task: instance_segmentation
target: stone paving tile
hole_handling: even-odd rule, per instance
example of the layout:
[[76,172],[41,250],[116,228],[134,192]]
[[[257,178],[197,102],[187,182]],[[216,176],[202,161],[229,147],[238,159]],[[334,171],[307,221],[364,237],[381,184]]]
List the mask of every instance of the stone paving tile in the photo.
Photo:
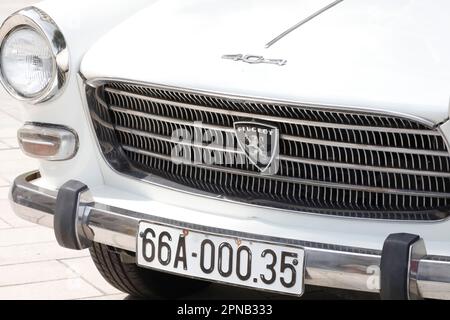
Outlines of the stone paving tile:
[[5,229],[12,228],[11,225],[10,225],[4,221],[5,220],[0,219],[0,230]]
[[98,271],[95,266],[90,257],[83,257],[85,258],[67,259],[63,259],[59,261],[68,267],[90,283],[92,285],[104,293],[110,295],[122,293],[122,292],[116,289],[100,276]]
[[107,295],[95,297],[85,298],[79,300],[126,300],[130,298],[127,294],[115,294],[113,295]]
[[0,154],[0,160],[2,164],[6,162],[13,162],[20,167],[22,165],[18,163],[23,161],[18,161],[19,159],[22,160],[27,160],[29,159],[34,161],[36,161],[26,156],[19,150],[13,149],[9,149],[7,150],[3,150]]
[[0,145],[3,145],[7,147],[7,149],[18,149],[19,147],[18,142],[16,137],[12,137],[14,138],[4,138],[0,139]]
[[[8,199],[9,189],[9,184],[8,186],[0,187],[0,200],[6,200]],[[2,208],[1,205],[0,208]]]
[[0,151],[5,150],[11,149],[11,147],[7,144],[5,142],[4,143],[2,139],[0,139]]
[[15,137],[17,133],[17,129],[19,129],[22,124],[22,123],[15,119],[9,115],[3,112],[0,115],[0,137],[3,138],[11,138]]
[[4,179],[0,177],[0,186],[1,188],[6,187],[8,187],[10,184],[10,182],[5,179]]
[[[9,98],[5,93],[4,97],[7,97],[1,100],[4,100],[3,104],[1,107],[1,111],[6,115],[12,118],[17,121],[17,122],[22,123],[25,118],[24,109],[21,103],[15,101]],[[0,93],[0,95],[0,100],[2,97]],[[6,102],[4,101],[10,101],[8,102],[4,103]]]
[[0,247],[0,265],[9,265],[21,263],[44,261],[81,257],[86,256],[89,254],[87,250],[80,251],[70,250],[60,247],[55,241],[50,243],[39,243],[4,247]]
[[10,149],[8,150],[4,150],[0,152],[0,178],[7,182],[12,183],[17,176],[26,172],[36,169],[38,166],[38,162],[34,159],[24,156],[20,149]]
[[34,227],[37,225],[20,218],[13,212],[9,202],[7,199],[9,190],[9,187],[5,188],[0,188],[0,219],[7,223],[12,227],[17,228]]
[[0,287],[33,283],[55,280],[60,280],[79,277],[77,274],[57,261],[45,261],[43,262],[38,262],[22,264],[18,264],[5,266],[0,266]]
[[18,245],[31,244],[55,241],[55,236],[53,230],[44,227],[38,226],[22,228],[13,228],[0,231],[0,247],[4,247]]
[[0,300],[56,300],[73,299],[100,296],[103,294],[93,287],[84,280],[80,278],[75,278],[73,279],[68,279],[28,284],[12,286],[0,287]]

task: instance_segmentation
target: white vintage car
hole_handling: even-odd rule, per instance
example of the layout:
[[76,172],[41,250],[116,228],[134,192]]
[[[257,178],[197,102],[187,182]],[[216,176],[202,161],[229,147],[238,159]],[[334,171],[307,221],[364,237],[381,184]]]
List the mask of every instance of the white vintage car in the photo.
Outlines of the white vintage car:
[[60,246],[77,250],[89,248],[93,259],[103,277],[122,291],[141,296],[173,297],[198,290],[213,282],[301,296],[306,285],[321,286],[380,293],[382,299],[450,298],[450,155],[449,150],[450,46],[448,39],[450,5],[448,1],[332,0],[261,1],[239,0],[129,0],[63,1],[49,0],[11,15],[0,28],[0,65],[2,85],[14,98],[23,101],[26,121],[17,134],[22,151],[41,160],[39,169],[16,178],[10,193],[11,204],[19,217],[53,228]]

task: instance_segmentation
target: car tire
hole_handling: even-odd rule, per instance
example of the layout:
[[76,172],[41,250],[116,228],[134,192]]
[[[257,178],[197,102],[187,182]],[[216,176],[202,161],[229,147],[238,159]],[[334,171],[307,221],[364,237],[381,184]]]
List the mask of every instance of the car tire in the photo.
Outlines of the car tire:
[[98,270],[106,281],[119,290],[129,294],[134,297],[160,299],[174,299],[193,294],[206,288],[210,283],[203,281],[182,277],[139,267],[134,263],[135,258],[131,256],[131,252],[126,254],[133,259],[129,261],[123,262],[123,252],[113,247],[97,243],[93,243],[90,252],[92,259]]

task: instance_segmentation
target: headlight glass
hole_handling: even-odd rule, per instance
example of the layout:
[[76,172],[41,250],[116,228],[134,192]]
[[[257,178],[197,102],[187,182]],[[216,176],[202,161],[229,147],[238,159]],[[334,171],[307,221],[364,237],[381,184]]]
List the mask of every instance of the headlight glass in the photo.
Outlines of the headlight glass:
[[1,48],[0,59],[0,65],[3,77],[10,86],[19,94],[27,98],[35,96],[42,92],[49,84],[54,76],[56,67],[55,64],[54,56],[48,43],[44,37],[33,29],[26,27],[11,31],[4,41]]

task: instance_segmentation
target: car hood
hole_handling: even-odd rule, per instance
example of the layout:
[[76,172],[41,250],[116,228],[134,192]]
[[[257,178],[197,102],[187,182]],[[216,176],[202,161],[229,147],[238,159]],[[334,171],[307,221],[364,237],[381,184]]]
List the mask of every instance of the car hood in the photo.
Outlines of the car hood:
[[[340,108],[363,108],[418,117],[436,125],[448,118],[450,90],[450,41],[446,35],[450,25],[447,15],[450,4],[444,0],[426,1],[392,0],[345,0],[304,24],[267,49],[264,45],[279,34],[332,2],[328,0],[267,1],[263,0],[170,0],[164,0],[149,6],[115,28],[102,38],[85,54],[80,71],[88,80],[99,78],[116,78],[231,94],[324,105]],[[223,59],[224,54],[243,54],[260,55],[267,59],[284,59],[288,62],[283,66],[263,63],[255,64]]]

